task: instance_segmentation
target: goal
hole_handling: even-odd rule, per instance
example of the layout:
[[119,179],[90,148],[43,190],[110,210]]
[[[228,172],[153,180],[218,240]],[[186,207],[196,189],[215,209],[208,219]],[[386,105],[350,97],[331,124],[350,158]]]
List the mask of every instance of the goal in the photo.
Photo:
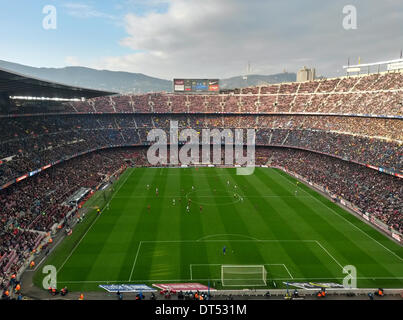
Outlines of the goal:
[[221,278],[222,286],[236,286],[240,287],[261,286],[267,286],[267,272],[264,265],[221,265]]

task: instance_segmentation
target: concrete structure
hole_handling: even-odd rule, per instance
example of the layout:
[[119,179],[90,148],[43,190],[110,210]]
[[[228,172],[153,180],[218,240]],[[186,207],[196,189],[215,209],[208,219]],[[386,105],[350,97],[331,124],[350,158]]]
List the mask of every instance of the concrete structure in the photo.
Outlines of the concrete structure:
[[316,72],[315,68],[311,68],[309,69],[305,66],[300,70],[298,71],[297,76],[297,82],[313,81],[316,77]]

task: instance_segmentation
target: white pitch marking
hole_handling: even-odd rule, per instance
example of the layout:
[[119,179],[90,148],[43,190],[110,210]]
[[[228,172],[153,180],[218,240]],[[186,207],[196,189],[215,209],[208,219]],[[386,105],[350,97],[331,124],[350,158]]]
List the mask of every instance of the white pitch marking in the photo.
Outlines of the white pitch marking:
[[[322,202],[315,197],[313,196],[303,189],[298,185],[297,187],[301,190],[307,194],[312,198],[324,206],[329,209],[337,216],[341,218],[350,224],[355,228],[364,234],[375,242],[381,246],[396,257],[401,261],[403,261],[403,259],[394,252],[389,249],[376,240],[364,231],[348,220],[326,204]],[[275,171],[275,172],[283,178],[288,182],[294,186],[292,182],[285,178]]]
[[135,258],[132,268],[131,273],[129,279],[129,281],[131,281],[133,273],[136,263],[140,250],[142,243],[142,241],[140,241],[138,248],[137,253],[135,257]]
[[[88,233],[99,218],[102,215],[98,215],[95,219],[91,225],[85,233],[77,244],[70,253],[57,272],[60,272],[66,263],[72,255],[81,242],[85,237]],[[134,171],[134,170],[130,172],[130,173],[126,178],[126,180],[120,184],[118,189],[116,190],[115,194],[117,194],[122,186],[123,186]],[[106,206],[104,207],[108,206],[114,197],[112,196],[110,200],[108,201]]]

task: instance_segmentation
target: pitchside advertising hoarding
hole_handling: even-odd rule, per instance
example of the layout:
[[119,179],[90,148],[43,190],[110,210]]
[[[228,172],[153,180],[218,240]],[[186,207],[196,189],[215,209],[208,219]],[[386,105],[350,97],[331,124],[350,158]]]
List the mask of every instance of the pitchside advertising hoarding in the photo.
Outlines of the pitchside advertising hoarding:
[[174,92],[178,93],[182,92],[183,93],[205,92],[206,93],[219,93],[220,88],[219,87],[219,79],[173,79],[174,88]]
[[[216,291],[216,289],[210,287],[199,283],[166,283],[162,284],[153,284],[152,286],[157,288],[161,290],[178,292],[183,291],[187,292],[188,291],[195,292],[199,291],[201,292]],[[156,292],[157,290],[144,284],[108,284],[106,285],[99,285],[100,288],[104,289],[109,292],[122,292],[120,293],[127,292]]]

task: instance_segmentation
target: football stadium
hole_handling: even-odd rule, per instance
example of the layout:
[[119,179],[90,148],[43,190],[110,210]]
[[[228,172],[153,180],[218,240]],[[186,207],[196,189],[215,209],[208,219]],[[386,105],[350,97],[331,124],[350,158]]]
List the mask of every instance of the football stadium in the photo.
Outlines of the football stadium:
[[0,292],[3,300],[113,300],[120,299],[153,300],[342,299],[403,299],[403,57],[344,66],[343,75],[332,77],[311,77],[289,81],[225,88],[221,79],[171,77],[171,90],[130,93],[89,88],[60,82],[0,67]]

